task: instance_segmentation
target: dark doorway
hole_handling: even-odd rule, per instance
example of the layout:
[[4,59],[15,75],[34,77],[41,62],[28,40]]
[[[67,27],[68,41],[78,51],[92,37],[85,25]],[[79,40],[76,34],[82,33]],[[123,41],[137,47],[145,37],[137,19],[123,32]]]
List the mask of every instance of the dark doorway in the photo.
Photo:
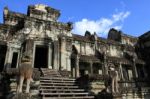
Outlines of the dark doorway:
[[37,68],[47,68],[48,66],[48,46],[36,46],[35,54],[34,67]]
[[84,69],[80,69],[80,76],[84,76],[85,74],[85,70]]
[[138,64],[136,65],[138,77],[139,79],[143,79],[145,76],[144,71],[144,67],[142,65]]
[[19,53],[15,52],[14,51],[12,61],[11,68],[16,68],[17,66],[18,54]]
[[6,45],[0,45],[0,72],[3,71],[5,60],[6,55],[7,47]]

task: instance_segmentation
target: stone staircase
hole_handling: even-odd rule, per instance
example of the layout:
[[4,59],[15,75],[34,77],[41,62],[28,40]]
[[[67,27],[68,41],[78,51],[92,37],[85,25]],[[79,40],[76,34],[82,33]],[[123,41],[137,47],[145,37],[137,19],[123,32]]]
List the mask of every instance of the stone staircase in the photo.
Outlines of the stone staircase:
[[42,97],[42,99],[94,99],[94,96],[92,96],[87,92],[85,92],[85,90],[78,87],[75,83],[75,79],[72,79],[68,77],[69,78],[65,77],[62,77],[59,72],[55,70],[49,69],[45,68],[47,69],[42,68],[41,70],[44,76],[40,78],[40,94]]

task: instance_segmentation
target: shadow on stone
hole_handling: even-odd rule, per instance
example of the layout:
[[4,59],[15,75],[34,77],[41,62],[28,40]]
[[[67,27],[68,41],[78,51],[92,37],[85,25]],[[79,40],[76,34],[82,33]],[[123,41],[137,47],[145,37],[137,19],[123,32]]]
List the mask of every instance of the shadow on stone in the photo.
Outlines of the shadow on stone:
[[104,90],[103,90],[100,92],[98,94],[95,98],[96,99],[113,99],[113,95],[112,94],[107,92],[105,88]]
[[41,99],[41,97],[37,96],[32,96],[29,94],[24,93],[20,93],[15,95],[14,94],[13,98],[9,98],[12,99]]

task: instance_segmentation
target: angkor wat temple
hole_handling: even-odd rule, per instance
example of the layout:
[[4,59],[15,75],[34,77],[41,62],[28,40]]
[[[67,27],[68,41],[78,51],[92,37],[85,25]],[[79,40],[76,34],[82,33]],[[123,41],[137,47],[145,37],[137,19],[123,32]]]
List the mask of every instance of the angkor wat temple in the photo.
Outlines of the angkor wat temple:
[[[119,88],[119,94],[113,95],[115,99],[149,99],[150,95],[150,89],[149,85],[150,71],[149,73],[150,67],[150,32],[145,33],[138,37],[134,37],[126,34],[119,30],[113,29],[113,28],[109,30],[107,39],[100,37],[95,33],[91,33],[86,31],[84,36],[72,33],[73,26],[71,22],[66,23],[58,22],[58,19],[60,15],[60,11],[45,5],[40,4],[38,5],[31,5],[28,7],[27,14],[20,13],[11,11],[6,7],[4,8],[3,17],[3,23],[0,24],[0,72],[5,72],[12,68],[18,68],[21,61],[21,58],[25,55],[29,56],[32,62],[32,67],[36,68],[42,72],[48,70],[52,72],[52,70],[57,71],[62,75],[66,75],[70,78],[81,78],[85,76],[85,75],[89,75],[89,79],[94,79],[89,81],[90,85],[95,82],[99,83],[97,88],[89,88],[88,91],[96,90],[99,92],[106,88],[105,82],[110,82],[106,80],[106,75],[110,77],[109,68],[110,64],[115,66],[115,69],[118,73],[119,82],[118,80]],[[44,93],[41,95],[49,95]],[[85,80],[83,86],[86,82]],[[76,97],[72,99],[77,99]],[[83,97],[80,98],[83,99]]]

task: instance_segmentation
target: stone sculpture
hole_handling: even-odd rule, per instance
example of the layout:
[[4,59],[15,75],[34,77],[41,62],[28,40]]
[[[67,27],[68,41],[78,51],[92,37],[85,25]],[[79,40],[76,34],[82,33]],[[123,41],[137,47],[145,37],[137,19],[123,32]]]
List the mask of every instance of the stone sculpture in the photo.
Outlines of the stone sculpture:
[[111,78],[111,81],[112,93],[119,93],[118,89],[119,87],[118,83],[119,77],[118,76],[118,72],[113,64],[112,63],[109,67],[109,74]]
[[18,76],[19,80],[17,86],[17,91],[18,93],[22,93],[22,88],[24,80],[26,80],[27,84],[26,86],[26,90],[25,93],[29,93],[30,87],[30,83],[32,80],[32,76],[33,70],[31,64],[30,58],[26,56],[26,57],[23,58],[19,67],[19,75]]

